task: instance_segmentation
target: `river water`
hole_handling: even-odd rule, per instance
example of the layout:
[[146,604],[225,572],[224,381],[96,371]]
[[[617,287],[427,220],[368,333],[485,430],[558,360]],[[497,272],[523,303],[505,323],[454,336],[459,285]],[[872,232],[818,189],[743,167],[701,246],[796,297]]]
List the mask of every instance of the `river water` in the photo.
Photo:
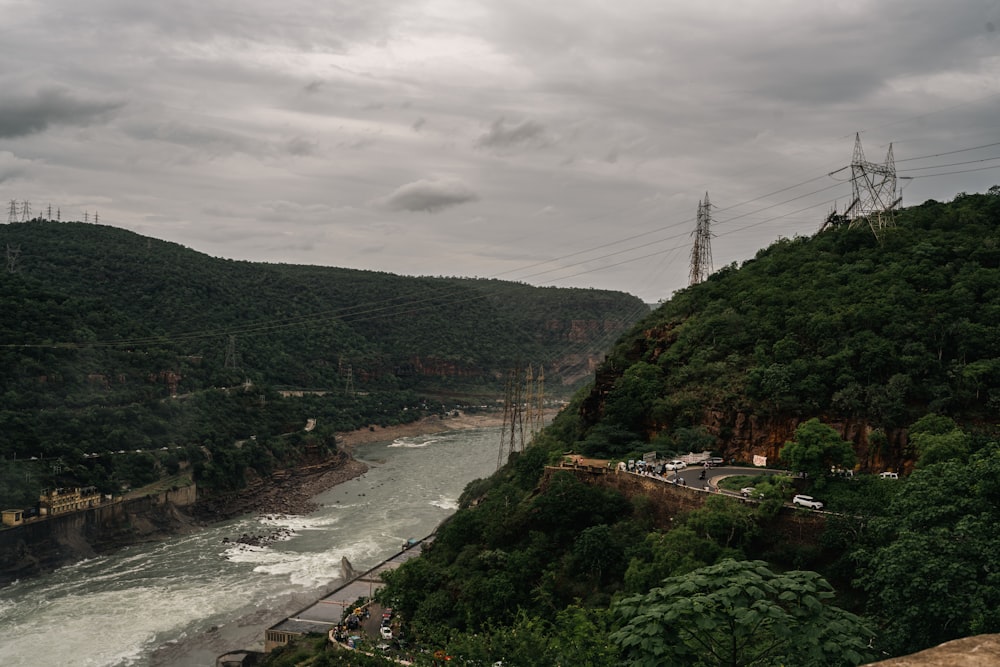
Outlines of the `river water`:
[[[94,558],[0,589],[0,663],[5,667],[87,666],[100,667],[167,667],[212,666],[217,655],[236,648],[263,648],[263,629],[304,607],[341,582],[340,565],[343,556],[360,572],[398,551],[406,539],[424,537],[457,508],[457,500],[467,482],[490,475],[496,468],[501,429],[490,428],[408,438],[358,447],[354,455],[369,464],[370,470],[363,476],[330,489],[315,498],[323,507],[306,516],[243,517],[158,543],[132,546],[110,555]],[[260,548],[223,541],[243,535],[280,535],[280,539]]]

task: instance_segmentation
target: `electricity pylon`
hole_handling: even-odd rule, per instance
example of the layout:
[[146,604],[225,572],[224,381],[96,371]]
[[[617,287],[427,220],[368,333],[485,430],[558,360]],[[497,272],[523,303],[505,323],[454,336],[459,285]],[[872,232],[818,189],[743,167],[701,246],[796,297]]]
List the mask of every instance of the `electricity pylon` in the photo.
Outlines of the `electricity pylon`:
[[498,470],[506,463],[512,452],[524,450],[524,426],[522,396],[522,372],[520,368],[509,370],[505,384],[504,411],[497,465]]
[[849,218],[851,229],[867,223],[877,239],[882,230],[894,224],[893,211],[901,200],[896,191],[897,181],[892,144],[890,143],[884,165],[867,161],[863,152],[859,133],[857,133],[851,165],[851,174],[853,201],[845,213]]
[[236,347],[236,335],[229,335],[226,351],[224,364],[224,368],[235,370],[238,366]]
[[693,234],[695,238],[692,250],[689,285],[694,285],[705,281],[713,271],[711,248],[711,205],[707,191],[704,200],[699,202],[696,220],[696,228]]

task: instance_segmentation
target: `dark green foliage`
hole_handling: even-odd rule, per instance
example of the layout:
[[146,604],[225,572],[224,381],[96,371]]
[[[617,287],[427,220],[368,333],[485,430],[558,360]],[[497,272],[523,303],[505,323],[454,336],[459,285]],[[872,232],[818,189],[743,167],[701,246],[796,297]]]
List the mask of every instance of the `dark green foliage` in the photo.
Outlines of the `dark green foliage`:
[[[712,413],[724,426],[738,414],[799,419],[821,416],[830,422],[859,418],[886,430],[899,430],[930,410],[961,419],[994,421],[1000,401],[1000,211],[1000,196],[963,195],[950,204],[931,203],[901,211],[880,244],[866,229],[835,228],[808,238],[784,239],[759,252],[753,261],[716,272],[708,281],[678,292],[622,339],[598,371],[593,403],[583,416],[578,438],[595,450],[587,434],[600,427],[602,438],[610,425],[637,434],[671,433],[678,427],[698,426]],[[628,411],[617,400],[628,394],[653,407]],[[662,369],[659,377],[645,373],[650,365]],[[621,446],[612,442],[611,452],[621,452]],[[638,388],[634,378],[646,380]]]
[[874,658],[875,654],[868,646],[873,634],[858,617],[829,604],[834,594],[829,584],[815,572],[793,571],[777,574],[771,571],[764,562],[725,560],[682,576],[666,579],[661,586],[646,593],[623,599],[613,607],[621,626],[610,637],[624,651],[624,664],[637,666],[686,665],[693,667],[725,667],[797,665],[803,667],[824,667],[836,665],[858,665]]
[[516,665],[520,667],[550,667],[554,665],[572,665],[576,667],[603,667],[617,663],[617,650],[607,639],[608,627],[605,613],[600,610],[584,609],[574,604],[556,614],[552,620],[520,613],[510,626],[494,626],[483,632],[474,634],[460,633],[449,640],[446,653],[452,657],[450,663],[460,665],[492,665],[499,661],[506,665]]
[[883,643],[894,654],[913,652],[963,635],[1000,632],[1000,531],[1000,448],[994,445],[973,456],[969,461],[950,461],[929,465],[913,473],[890,501],[884,517],[872,521],[872,535],[854,555],[860,566],[859,585],[869,596],[869,610],[882,626]]
[[963,460],[968,456],[971,437],[962,431],[952,419],[940,415],[928,414],[923,417],[910,426],[908,433],[910,442],[914,449],[917,456],[917,466],[921,467],[949,460]]
[[797,426],[794,440],[785,444],[780,452],[780,458],[796,472],[804,472],[810,477],[819,482],[835,468],[850,470],[855,466],[856,458],[852,443],[843,440],[835,429],[820,422],[818,418],[813,418]]
[[[191,444],[205,449],[190,460],[201,487],[227,491],[238,489],[251,468],[259,474],[333,450],[332,433],[373,424],[388,426],[475,401],[492,400],[503,391],[495,379],[521,362],[545,363],[550,396],[583,375],[580,354],[565,354],[566,345],[581,343],[574,322],[593,324],[584,342],[601,350],[649,308],[630,295],[599,290],[541,288],[495,280],[400,277],[392,274],[322,267],[265,264],[214,259],[177,245],[143,237],[126,230],[97,225],[36,221],[0,226],[0,241],[20,247],[17,272],[0,274],[0,432],[0,457],[20,462],[33,456],[50,464],[45,478],[33,477],[34,493],[25,493],[15,475],[0,488],[0,501],[21,503],[45,485],[94,483],[110,491],[150,481],[156,472],[179,471]],[[301,432],[307,419],[315,419],[325,435],[306,442],[282,435]],[[69,469],[56,461],[70,449],[96,455]],[[145,464],[105,459],[113,452],[147,452]],[[175,459],[152,462],[166,446]],[[239,450],[233,442],[259,438]],[[356,393],[346,392],[348,376]]]

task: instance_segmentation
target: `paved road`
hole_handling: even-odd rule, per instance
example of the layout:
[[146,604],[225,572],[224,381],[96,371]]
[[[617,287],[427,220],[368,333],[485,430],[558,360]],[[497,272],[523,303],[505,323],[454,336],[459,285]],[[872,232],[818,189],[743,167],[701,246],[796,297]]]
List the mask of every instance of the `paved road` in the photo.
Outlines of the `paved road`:
[[[752,467],[722,466],[707,469],[706,479],[702,480],[700,476],[704,468],[700,466],[694,465],[684,469],[674,475],[679,479],[683,479],[687,486],[702,488],[707,485],[713,490],[717,490],[717,481],[723,477],[735,475],[767,475],[790,474],[784,470],[765,469]],[[668,482],[675,477],[667,476]]]

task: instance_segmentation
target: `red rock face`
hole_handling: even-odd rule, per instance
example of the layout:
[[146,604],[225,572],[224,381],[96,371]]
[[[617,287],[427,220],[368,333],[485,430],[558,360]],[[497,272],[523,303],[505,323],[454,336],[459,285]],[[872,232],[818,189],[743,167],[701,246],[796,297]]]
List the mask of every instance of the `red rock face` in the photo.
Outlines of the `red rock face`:
[[[778,462],[780,449],[794,437],[795,430],[803,422],[815,416],[838,431],[844,439],[854,443],[860,470],[876,472],[889,469],[901,472],[912,467],[913,457],[907,446],[906,429],[892,429],[885,431],[886,445],[880,448],[872,445],[869,439],[875,427],[866,420],[847,418],[837,415],[822,414],[799,416],[722,410],[707,404],[697,421],[717,440],[712,448],[727,459],[751,463],[754,456],[766,456],[770,465]],[[597,368],[594,378],[594,387],[581,405],[581,417],[584,425],[595,425],[603,416],[606,399],[614,384],[626,369],[609,365]],[[626,364],[643,359],[653,363],[676,341],[676,323],[667,323],[656,328],[647,330],[643,337],[637,338],[626,354]],[[646,436],[651,440],[661,432],[670,432],[674,427],[670,424],[650,424]]]

